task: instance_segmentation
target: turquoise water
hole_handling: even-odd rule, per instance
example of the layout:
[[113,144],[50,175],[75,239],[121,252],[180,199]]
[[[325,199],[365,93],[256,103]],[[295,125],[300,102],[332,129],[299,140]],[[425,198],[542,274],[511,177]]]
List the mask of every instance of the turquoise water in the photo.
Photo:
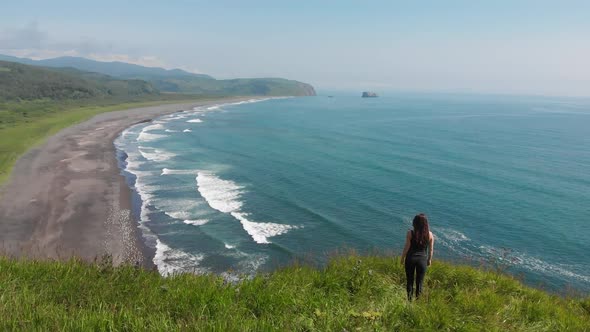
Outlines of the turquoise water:
[[474,263],[491,262],[523,277],[530,284],[558,290],[567,285],[583,291],[590,291],[590,230],[590,172],[590,102],[584,100],[523,97],[428,95],[398,95],[370,99],[348,96],[278,99],[187,110],[127,129],[116,142],[130,185],[136,190],[136,210],[148,244],[156,248],[155,262],[162,274],[181,271],[221,273],[229,278],[262,270],[303,258],[321,261],[326,254],[340,248],[402,251],[405,233],[417,212],[427,213],[436,239],[435,256]]

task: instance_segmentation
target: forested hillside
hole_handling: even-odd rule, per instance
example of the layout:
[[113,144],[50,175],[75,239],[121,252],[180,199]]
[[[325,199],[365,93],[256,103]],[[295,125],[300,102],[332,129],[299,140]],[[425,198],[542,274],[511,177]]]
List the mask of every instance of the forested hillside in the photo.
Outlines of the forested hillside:
[[225,96],[312,96],[316,94],[313,86],[302,82],[280,78],[243,78],[219,80],[208,75],[192,73],[178,69],[169,70],[161,68],[146,67],[122,62],[103,62],[77,57],[63,57],[41,60],[34,60],[3,55],[0,55],[0,60],[16,62],[24,64],[56,68],[74,68],[82,71],[98,73],[126,80],[140,80],[148,82],[156,89],[162,92]]
[[158,95],[159,91],[146,81],[138,80],[128,80],[116,79],[106,75],[79,71],[74,69],[53,69],[8,62],[0,61],[0,99],[11,101],[45,99],[57,100],[72,99],[80,99],[96,97],[125,96]]

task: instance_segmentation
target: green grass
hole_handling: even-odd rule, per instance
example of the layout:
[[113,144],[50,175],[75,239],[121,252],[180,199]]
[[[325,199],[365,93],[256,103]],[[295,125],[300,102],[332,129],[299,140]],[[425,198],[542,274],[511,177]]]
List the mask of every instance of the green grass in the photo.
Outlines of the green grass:
[[40,100],[15,102],[0,102],[0,186],[6,181],[17,159],[29,149],[41,143],[47,138],[62,129],[81,122],[101,113],[121,110],[138,107],[211,99],[211,97],[204,96],[176,95],[160,95],[131,99],[122,99],[71,101]]
[[233,284],[215,276],[180,275],[164,278],[154,272],[127,266],[112,268],[109,262],[88,264],[73,260],[68,262],[40,262],[0,258],[0,330],[70,330],[75,331],[98,330],[150,330],[163,331],[186,330],[251,331],[590,331],[590,299],[564,298],[527,287],[511,277],[470,267],[437,262],[428,271],[425,283],[425,294],[417,301],[410,303],[406,300],[404,285],[405,276],[398,258],[381,256],[357,256],[353,254],[333,259],[324,269],[297,264]]

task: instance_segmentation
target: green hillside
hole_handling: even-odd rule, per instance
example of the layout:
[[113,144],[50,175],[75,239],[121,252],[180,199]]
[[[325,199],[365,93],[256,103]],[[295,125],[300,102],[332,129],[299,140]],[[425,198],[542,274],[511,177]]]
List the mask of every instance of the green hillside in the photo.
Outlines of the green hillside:
[[159,95],[124,96],[104,98],[73,99],[57,100],[46,99],[38,100],[4,101],[0,100],[0,186],[7,180],[16,160],[29,149],[42,142],[50,136],[67,127],[81,122],[101,113],[155,105],[213,100],[220,100],[219,97],[176,94],[161,94]]
[[16,160],[30,148],[62,129],[90,118],[100,113],[151,105],[210,99],[214,96],[178,94],[162,94],[149,83],[141,80],[124,80],[97,73],[84,72],[71,68],[53,69],[0,61],[0,186],[7,179]]
[[[159,78],[150,82],[135,78],[117,78],[96,72],[84,71],[70,67],[50,68],[5,61],[1,59],[15,60],[37,65],[38,61],[4,56],[0,56],[0,186],[7,179],[16,160],[28,149],[61,129],[89,118],[99,113],[148,105],[220,98],[232,96],[287,96],[316,94],[312,87],[304,83],[282,79],[252,79],[216,80],[205,75],[192,74],[176,70],[157,69],[119,63],[114,66],[121,73],[134,73]],[[53,61],[56,64],[81,58],[60,58],[62,62]],[[94,64],[96,61],[84,59],[78,63]],[[110,63],[99,63],[99,68],[105,64],[108,69]],[[175,93],[166,93],[158,90],[165,90]]]
[[190,93],[214,95],[236,95],[243,96],[247,95],[260,96],[310,96],[315,95],[315,90],[310,85],[296,81],[278,78],[235,79],[227,80],[204,79],[200,78],[184,77],[186,78],[172,78],[150,81],[154,86],[162,91],[182,93]]
[[90,72],[95,72],[119,78],[144,78],[151,79],[171,77],[181,77],[185,76],[205,78],[213,78],[207,75],[190,73],[179,69],[166,70],[162,68],[146,67],[138,65],[121,62],[101,62],[79,57],[75,57],[67,56],[41,60],[34,60],[4,55],[0,55],[0,60],[39,66],[57,68],[62,68],[69,67]]
[[139,80],[125,80],[117,79],[104,75],[79,71],[74,69],[52,69],[27,65],[11,62],[0,61],[0,100],[11,101],[44,99],[59,100],[119,96],[156,95],[160,93],[150,83]]
[[59,68],[73,68],[84,71],[100,73],[121,79],[131,79],[147,81],[157,89],[162,92],[216,95],[228,95],[283,96],[311,96],[317,94],[311,85],[302,82],[278,78],[254,78],[219,80],[207,75],[190,73],[179,69],[168,70],[161,68],[154,68],[119,62],[103,62],[77,57],[61,57],[52,59],[36,60],[0,55],[0,60],[11,61],[31,65]]
[[398,257],[351,255],[334,259],[324,268],[296,265],[234,283],[228,283],[218,276],[181,275],[165,278],[155,272],[129,266],[113,268],[108,260],[90,265],[76,261],[62,262],[46,262],[0,259],[0,330],[135,331],[185,331],[189,330],[224,331],[549,331],[590,331],[590,298],[563,298],[524,286],[518,281],[508,276],[469,267],[436,262],[429,269],[425,282],[425,292],[419,300],[409,303],[406,299],[404,283],[405,276]]

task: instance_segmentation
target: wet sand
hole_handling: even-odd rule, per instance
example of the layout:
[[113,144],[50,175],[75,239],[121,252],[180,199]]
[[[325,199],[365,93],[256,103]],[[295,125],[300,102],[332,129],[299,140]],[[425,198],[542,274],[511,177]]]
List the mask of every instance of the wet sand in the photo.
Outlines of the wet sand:
[[153,254],[143,243],[141,234],[131,213],[131,194],[118,167],[113,141],[124,129],[138,122],[148,121],[154,117],[200,106],[244,99],[248,98],[236,98],[223,100],[147,107],[100,114],[87,121],[65,129],[48,139],[44,144],[29,151],[18,160],[8,182],[0,190],[0,250],[4,255],[56,259],[67,259],[74,256],[90,261],[109,254],[117,265],[124,262],[151,267]]

